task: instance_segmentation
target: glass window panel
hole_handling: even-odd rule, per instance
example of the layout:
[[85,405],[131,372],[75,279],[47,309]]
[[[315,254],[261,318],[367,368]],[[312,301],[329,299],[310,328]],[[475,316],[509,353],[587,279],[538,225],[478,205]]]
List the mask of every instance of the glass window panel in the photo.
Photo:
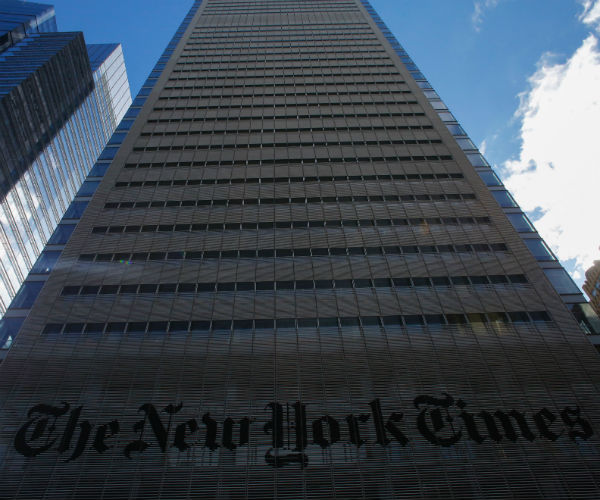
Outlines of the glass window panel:
[[98,159],[101,160],[112,160],[115,156],[119,148],[117,147],[106,147],[102,152],[100,155]]
[[103,177],[105,174],[107,170],[110,165],[110,163],[96,163],[90,171],[88,175],[90,177]]
[[463,128],[460,125],[456,124],[446,124],[447,127],[451,134],[457,136],[463,135],[467,135]]
[[525,239],[524,241],[525,243],[536,259],[541,261],[556,260],[547,246],[541,239]]
[[64,244],[68,241],[76,226],[75,224],[59,224],[56,228],[54,232],[48,241],[48,244],[58,245],[59,244]]
[[83,214],[88,203],[87,201],[73,201],[67,209],[63,217],[69,219],[74,218],[72,219],[80,218]]
[[31,273],[38,274],[49,274],[54,267],[57,261],[61,254],[61,251],[43,251],[31,270]]
[[140,111],[140,108],[136,108],[130,107],[126,114],[125,114],[124,118],[133,118],[137,117]]
[[456,121],[455,117],[449,112],[438,112],[439,115],[442,121],[447,122],[451,122]]
[[456,140],[461,149],[466,150],[472,150],[476,149],[476,147],[472,141],[470,139],[466,138],[461,138]]
[[563,294],[577,294],[581,293],[578,287],[571,278],[567,272],[563,269],[543,269],[546,275],[558,293]]
[[129,130],[133,124],[135,120],[131,120],[123,119],[118,126],[116,130]]
[[471,154],[467,154],[467,157],[473,166],[478,167],[490,166],[489,165],[487,161],[481,154],[477,153],[473,153]]
[[596,314],[590,304],[586,303],[579,303],[570,305],[571,311],[582,329],[589,334],[600,334],[600,318]]
[[507,208],[510,207],[516,207],[518,206],[516,202],[513,198],[508,191],[491,191],[494,197],[501,207]]
[[25,318],[4,318],[0,320],[0,349],[8,349],[12,343],[12,342],[19,331],[23,322]]
[[92,196],[95,192],[100,183],[99,181],[84,181],[76,196]]
[[108,145],[119,144],[121,144],[127,135],[127,133],[125,132],[115,132],[110,139],[108,143]]
[[26,308],[31,308],[34,302],[42,288],[45,282],[25,282],[20,289],[10,305],[9,308],[13,309]]
[[525,215],[520,213],[515,213],[513,214],[507,214],[507,217],[518,232],[533,232],[535,231],[533,227]]
[[503,184],[494,172],[490,170],[485,170],[487,171],[482,171],[478,172],[480,176],[483,180],[486,185],[489,186],[500,186]]

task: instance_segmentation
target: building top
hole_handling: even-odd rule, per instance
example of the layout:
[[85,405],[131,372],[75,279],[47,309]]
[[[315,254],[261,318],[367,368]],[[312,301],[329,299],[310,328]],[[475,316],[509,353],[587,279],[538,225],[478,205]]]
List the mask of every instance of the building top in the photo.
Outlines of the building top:
[[57,27],[54,6],[46,4],[13,0],[2,0],[0,3],[0,52],[2,52],[21,40],[27,35],[34,33],[53,32],[57,31]]
[[590,303],[597,313],[600,314],[600,260],[595,260],[593,265],[585,272],[586,279],[583,285],[584,290],[590,299]]
[[116,43],[107,43],[105,44],[87,44],[87,50],[90,61],[92,71],[96,71],[109,57],[112,54],[119,48],[120,44]]

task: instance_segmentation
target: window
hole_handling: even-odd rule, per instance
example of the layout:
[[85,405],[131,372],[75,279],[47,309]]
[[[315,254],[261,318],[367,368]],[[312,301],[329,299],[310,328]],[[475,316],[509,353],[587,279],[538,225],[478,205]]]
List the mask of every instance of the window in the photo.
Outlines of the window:
[[564,269],[560,268],[561,269],[544,269],[544,272],[556,290],[560,294],[577,294],[581,293],[577,285],[573,281],[569,275]]
[[76,226],[75,224],[59,224],[52,235],[48,241],[48,244],[54,245],[65,244],[69,239]]
[[491,191],[494,197],[501,207],[505,208],[512,207],[516,207],[518,206],[516,202],[513,198],[508,191]]
[[6,317],[0,320],[0,349],[8,349],[12,343],[13,340],[19,331],[23,322],[25,318],[6,318]]
[[456,124],[446,124],[447,127],[451,134],[456,136],[463,135],[467,135],[463,128],[460,125]]
[[80,218],[88,205],[88,201],[73,201],[67,209],[64,215],[64,219],[75,219]]
[[474,144],[470,139],[466,138],[458,138],[460,139],[456,139],[456,141],[461,149],[466,150],[474,150],[477,148]]
[[25,282],[22,286],[13,300],[9,307],[11,309],[26,309],[31,308],[36,299],[40,292],[45,282]]
[[494,172],[490,170],[485,170],[487,171],[482,171],[478,172],[480,176],[483,180],[486,185],[489,186],[500,186],[503,184]]
[[80,196],[84,197],[88,196],[92,196],[95,192],[100,182],[98,181],[84,181],[81,187],[77,193],[76,196]]
[[53,268],[62,252],[58,251],[43,251],[31,270],[31,273],[38,274],[49,274]]
[[467,154],[467,157],[472,165],[475,167],[485,167],[490,165],[487,161],[481,154],[477,153],[473,153],[471,154]]
[[110,165],[110,163],[96,163],[92,168],[87,176],[92,177],[103,177],[105,174],[107,170]]
[[525,239],[524,241],[526,245],[532,253],[537,260],[542,261],[556,260],[552,253],[543,240],[539,239]]
[[533,232],[535,231],[532,225],[524,214],[520,213],[511,213],[506,215],[509,220],[518,232]]
[[119,148],[117,147],[106,147],[102,152],[98,158],[98,160],[110,160],[114,159]]

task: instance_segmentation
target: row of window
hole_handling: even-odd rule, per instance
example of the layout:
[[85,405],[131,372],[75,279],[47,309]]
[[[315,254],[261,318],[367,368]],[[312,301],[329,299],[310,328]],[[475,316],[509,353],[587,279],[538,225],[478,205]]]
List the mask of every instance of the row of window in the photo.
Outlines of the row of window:
[[[306,53],[304,49],[313,49],[332,50],[336,51],[341,48],[350,48],[355,49],[361,52],[370,51],[375,47],[381,48],[380,42],[361,42],[359,46],[348,41],[340,41],[325,44],[305,43],[298,45],[285,44],[281,43],[263,42],[270,44],[252,47],[250,44],[243,46],[236,44],[230,44],[224,43],[220,44],[218,48],[206,48],[204,42],[187,41],[181,57],[187,57],[186,53],[194,52],[195,54],[218,55],[223,54],[258,55],[264,53],[267,48],[269,53],[280,54],[285,54],[302,48],[302,53]],[[288,52],[277,52],[272,50],[275,49],[288,49]]]
[[525,275],[513,275],[467,276],[411,277],[376,278],[372,279],[334,279],[239,282],[185,283],[106,285],[64,286],[61,296],[87,295],[148,294],[198,293],[213,292],[227,292],[232,291],[245,292],[283,290],[287,291],[300,290],[362,289],[367,288],[386,288],[439,287],[502,284],[526,284],[527,280]]
[[[250,69],[240,70],[236,72],[225,69],[220,71],[216,70],[210,70],[196,71],[192,70],[178,71],[174,72],[169,79],[170,81],[189,80],[201,81],[204,80],[215,80],[228,79],[233,80],[251,78],[264,81],[264,77],[280,78],[282,74],[281,68],[274,70],[253,71]],[[349,71],[336,71],[322,72],[310,71],[305,67],[305,71],[295,72],[286,71],[285,78],[314,78],[341,77],[380,77],[386,75],[394,78],[397,83],[403,82],[402,75],[395,70],[365,72],[363,66],[351,72]],[[182,76],[186,73],[195,73],[188,76]],[[223,74],[223,71],[230,71],[230,74]],[[324,70],[329,68],[323,67],[319,67]],[[175,72],[179,76],[174,76]]]
[[[202,34],[206,34],[209,39],[211,35],[218,36],[217,33],[222,33],[229,36],[238,34],[245,39],[245,37],[252,37],[251,33],[256,33],[259,35],[266,33],[271,33],[278,38],[284,34],[296,31],[305,36],[310,32],[323,31],[329,34],[334,32],[337,34],[366,32],[372,33],[370,26],[366,23],[339,22],[338,23],[331,21],[320,23],[314,20],[310,25],[298,23],[274,24],[235,24],[235,33],[232,33],[232,26],[225,25],[209,26],[199,26],[193,31],[194,35]],[[323,25],[323,29],[318,27]],[[338,29],[336,26],[342,26]]]
[[435,225],[491,224],[490,217],[445,217],[443,218],[425,218],[360,220],[317,220],[264,222],[222,223],[168,224],[99,226],[92,227],[92,233],[97,234],[113,233],[166,232],[214,231],[235,230],[293,229],[355,227],[369,227],[408,226],[421,227]]
[[[333,49],[349,47],[358,48],[356,44],[351,41],[341,40],[330,41],[326,44],[322,43],[317,44],[304,42],[298,45],[291,45],[292,42],[285,43],[267,42],[257,42],[255,41],[251,44],[242,45],[237,43],[229,44],[225,42],[218,45],[218,48],[206,48],[207,43],[203,42],[187,41],[183,52],[197,52],[200,50],[205,54],[220,54],[225,53],[229,54],[242,53],[256,54],[261,53],[266,49],[292,49],[292,50],[317,48],[328,49]],[[372,42],[361,41],[358,47],[382,47],[378,41]],[[259,44],[269,44],[267,45],[257,45]],[[257,49],[262,51],[258,53]],[[320,41],[327,41],[323,39]]]
[[[349,81],[323,81],[319,80],[298,82],[294,81],[290,82],[285,78],[281,78],[279,82],[271,80],[267,83],[263,82],[253,83],[247,83],[241,80],[239,84],[231,84],[201,85],[197,82],[190,85],[173,85],[164,87],[165,90],[181,90],[185,89],[198,90],[202,89],[204,90],[211,89],[220,90],[230,88],[237,88],[241,89],[252,88],[265,88],[273,89],[279,86],[308,87],[333,86],[341,86],[346,88],[350,86],[367,85],[393,85],[395,86],[405,82],[393,80],[373,81],[361,81],[357,80]],[[411,94],[411,90],[403,90],[402,93]]]
[[[202,161],[195,161],[191,163],[190,167],[224,166],[272,165],[310,165],[336,163],[351,163],[384,162],[388,163],[392,162],[435,161],[444,161],[453,160],[452,156],[448,155],[435,156],[395,156],[377,157],[373,156],[369,157],[332,157],[328,156],[324,157],[302,158],[295,159],[291,158],[273,159],[220,160]],[[125,164],[125,168],[162,168],[172,166],[165,162],[155,162],[153,163],[129,163]]]
[[[237,128],[210,128],[206,130],[160,131],[144,132],[139,135],[143,137],[179,136],[202,135],[236,134],[257,133],[271,133],[316,132],[377,131],[400,130],[430,130],[434,128],[430,125],[385,125],[379,126],[375,125],[355,126],[346,125],[342,126],[322,127],[317,126],[303,127],[294,126],[293,128],[283,126],[279,127],[273,123],[272,128],[268,128],[264,122],[261,122],[260,127],[244,129],[238,126]],[[149,120],[148,123],[153,122],[170,122],[191,121],[193,120],[167,119],[159,119],[155,120]],[[404,139],[404,144],[420,144],[417,140]],[[441,143],[439,140],[433,143]]]
[[[168,81],[180,81],[192,80],[191,84],[179,86],[165,87],[165,89],[176,88],[183,88],[202,89],[245,88],[259,87],[260,88],[271,88],[279,86],[328,86],[335,85],[339,86],[362,85],[396,85],[407,83],[403,79],[389,78],[380,80],[372,79],[360,79],[369,75],[353,75],[353,78],[340,80],[334,74],[326,75],[322,78],[316,78],[310,75],[302,75],[301,79],[290,78],[290,75],[285,75],[281,74],[276,77],[269,79],[267,83],[261,78],[250,79],[245,77],[213,77],[209,78],[201,77],[197,79],[193,78],[188,78],[170,77]],[[226,83],[232,80],[239,83]],[[208,85],[209,80],[213,82]]]
[[[331,102],[318,100],[303,102],[299,100],[292,102],[252,102],[248,104],[242,104],[243,96],[237,96],[239,103],[229,104],[217,103],[219,104],[195,104],[192,106],[179,107],[157,106],[152,109],[155,111],[159,110],[180,109],[248,109],[271,108],[299,108],[313,106],[329,107],[342,106],[370,106],[379,105],[383,106],[398,105],[415,105],[419,102],[415,100],[409,101],[401,101],[396,99],[365,101],[367,100]],[[218,97],[207,96],[205,97],[197,97],[194,101],[208,100],[213,99],[218,101]],[[178,100],[187,101],[189,97],[178,97],[168,98],[166,100]],[[252,100],[252,96],[245,96],[249,99]]]
[[[253,91],[248,93],[229,93],[209,94],[205,92],[195,94],[162,96],[157,100],[194,99],[211,99],[240,98],[279,97],[302,96],[352,96],[365,95],[372,96],[395,95],[403,95],[410,94],[410,91],[398,90],[381,90],[374,88],[373,89],[362,91],[357,90],[331,91],[314,91],[310,89],[302,91],[297,90],[284,92],[262,92],[258,93]],[[406,101],[406,103],[412,104],[416,104],[418,101]],[[393,101],[396,103],[405,101]]]
[[405,255],[447,253],[498,252],[504,252],[509,251],[505,243],[494,243],[492,244],[421,245],[414,245],[375,247],[332,247],[260,249],[236,250],[175,251],[169,252],[108,253],[92,254],[80,254],[79,261],[87,262],[108,262],[125,263],[172,260],[197,260],[220,259],[255,258],[315,257],[320,256],[353,256],[376,255]]
[[[274,63],[305,62],[338,61],[383,60],[391,60],[384,50],[372,51],[351,50],[347,51],[327,51],[324,49],[319,52],[310,52],[306,53],[302,50],[301,57],[296,57],[272,58],[276,53],[270,51],[250,57],[234,59],[232,55],[224,53],[218,56],[208,56],[202,53],[184,55],[179,59],[194,59],[189,61],[184,61],[178,60],[175,67],[198,64],[202,65],[211,64]],[[352,57],[340,57],[339,54],[348,54]],[[294,51],[292,54],[298,56],[298,51]],[[283,55],[290,55],[290,53],[280,53]],[[371,55],[376,53],[385,55]]]
[[442,140],[385,140],[353,141],[318,141],[262,142],[250,142],[233,143],[191,144],[180,145],[174,144],[159,146],[137,146],[133,147],[133,151],[137,152],[148,151],[182,150],[219,150],[230,149],[267,148],[280,148],[303,147],[309,148],[320,147],[345,146],[371,146],[394,145],[427,144],[441,144]]
[[224,9],[220,7],[208,7],[203,12],[203,16],[222,16],[245,15],[270,15],[293,14],[307,14],[328,13],[355,13],[359,12],[354,4],[348,4],[348,6],[330,6],[318,5],[317,7],[305,5],[292,6],[280,4],[279,6],[269,7],[259,7],[254,5],[243,8],[232,8],[228,7]]
[[[276,43],[277,44],[285,43],[294,44],[301,48],[306,44],[317,42],[326,44],[345,42],[359,47],[364,42],[377,42],[377,38],[371,33],[362,33],[348,30],[344,32],[334,30],[324,35],[320,33],[308,34],[297,34],[293,33],[287,34],[266,34],[259,33],[250,35],[246,34],[240,36],[236,33],[226,32],[222,35],[216,33],[208,34],[203,36],[193,35],[189,37],[186,45],[195,46],[195,48],[225,50],[230,47],[259,48],[267,48]],[[202,40],[197,42],[193,40]]]
[[[118,182],[114,183],[116,188],[129,187],[174,186],[209,185],[245,184],[300,183],[318,182],[322,183],[326,182],[365,181],[416,181],[459,179],[464,177],[462,173],[441,173],[437,174],[389,174],[318,176],[288,177],[258,177],[234,178],[177,179],[163,180]],[[176,164],[169,164],[164,166],[176,167],[191,166],[189,162],[173,162]]]
[[[210,57],[215,57],[219,58],[207,62],[219,62],[227,58],[238,56],[259,57],[263,56],[298,55],[299,52],[297,47],[287,47],[280,45],[279,48],[288,48],[284,51],[262,50],[258,51],[240,50],[236,51],[224,50],[211,51],[185,48],[179,59],[190,59],[194,58],[207,59]],[[361,43],[361,47],[337,45],[336,47],[328,46],[321,46],[313,45],[312,48],[321,50],[305,50],[310,47],[303,46],[300,52],[302,56],[310,57],[314,55],[321,56],[329,54],[368,54],[386,54],[385,49],[383,51],[380,44],[370,44],[366,46]],[[350,48],[350,50],[340,50],[341,47],[346,48]],[[375,47],[379,47],[376,49],[369,49],[368,46]],[[243,62],[241,60],[228,62]],[[296,59],[300,61],[305,59]],[[387,54],[385,58],[389,58]]]
[[[327,119],[338,118],[350,119],[359,118],[380,118],[401,117],[425,116],[424,113],[387,112],[383,113],[378,112],[360,113],[355,112],[349,113],[324,113],[321,109],[319,112],[309,113],[285,114],[275,115],[237,116],[226,117],[222,116],[204,116],[182,117],[171,118],[165,121],[178,122],[213,122],[217,121],[230,122],[256,121],[279,120]],[[148,119],[147,124],[164,120]],[[431,129],[433,127],[423,125],[422,127]]]
[[415,327],[427,325],[433,326],[496,323],[506,324],[511,323],[550,322],[551,318],[546,311],[502,311],[496,312],[457,314],[402,315],[384,316],[335,317],[220,320],[133,322],[85,323],[48,323],[43,330],[43,335],[78,334],[128,333],[135,334],[205,332],[219,330],[229,331],[233,330],[325,328],[380,327]]
[[312,197],[295,197],[241,198],[185,200],[171,200],[108,202],[104,205],[104,209],[159,208],[186,207],[221,206],[248,205],[314,204],[327,203],[355,203],[378,202],[400,202],[461,201],[473,200],[477,198],[471,193],[464,194],[444,194],[390,195],[346,196]]
[[296,64],[262,65],[247,63],[236,66],[221,65],[217,64],[209,65],[203,65],[196,63],[197,66],[184,69],[173,69],[172,74],[203,72],[207,72],[218,73],[228,71],[236,72],[238,73],[243,71],[255,73],[255,75],[264,74],[268,71],[272,71],[279,75],[284,70],[290,70],[297,69],[305,71],[316,69],[326,69],[339,75],[336,70],[341,69],[354,69],[353,75],[367,69],[371,70],[377,68],[396,68],[395,64],[362,64],[350,59],[344,59],[349,63],[345,64],[330,64],[330,61],[324,61],[324,64],[315,65],[301,64]]
[[[265,23],[261,24],[249,24],[245,25],[239,24],[235,24],[235,32],[232,32],[232,26],[216,26],[212,27],[200,26],[193,30],[193,35],[207,34],[206,38],[210,38],[218,33],[223,33],[225,38],[235,36],[239,36],[243,41],[247,37],[268,35],[279,38],[285,36],[284,33],[298,32],[303,36],[309,36],[309,33],[322,31],[328,34],[366,33],[373,33],[370,27],[367,23],[361,22],[322,22],[312,21],[310,25],[297,23],[275,24],[269,25]],[[336,26],[343,26],[337,29]]]
[[232,48],[259,49],[268,49],[274,46],[279,46],[282,42],[300,48],[307,46],[312,46],[316,42],[323,44],[324,47],[334,46],[333,44],[345,43],[352,46],[359,46],[365,43],[374,42],[369,45],[376,44],[380,46],[377,39],[373,34],[365,33],[341,33],[334,37],[330,36],[324,36],[320,34],[302,35],[293,35],[267,36],[255,35],[248,39],[230,33],[229,35],[197,36],[190,36],[185,46],[194,46],[194,50],[217,50],[226,51]]

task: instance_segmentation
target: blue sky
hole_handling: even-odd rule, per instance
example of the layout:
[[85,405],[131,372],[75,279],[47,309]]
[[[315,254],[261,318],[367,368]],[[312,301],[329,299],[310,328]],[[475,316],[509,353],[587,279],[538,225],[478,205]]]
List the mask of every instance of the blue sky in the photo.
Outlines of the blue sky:
[[[600,51],[597,44],[600,31],[600,0],[382,0],[370,0],[374,7],[505,181],[574,278],[581,285],[584,269],[599,257],[600,232],[586,218],[593,218],[596,211],[595,195],[600,181],[600,149],[595,118],[600,111]],[[132,91],[137,91],[192,3],[188,0],[106,0],[102,2],[55,0],[60,30],[83,30],[88,43],[122,42]]]

